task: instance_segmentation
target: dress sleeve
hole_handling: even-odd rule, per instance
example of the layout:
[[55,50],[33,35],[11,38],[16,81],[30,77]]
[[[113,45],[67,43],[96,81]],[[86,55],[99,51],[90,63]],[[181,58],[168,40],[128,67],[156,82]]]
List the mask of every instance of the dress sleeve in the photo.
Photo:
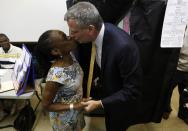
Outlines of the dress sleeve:
[[52,68],[50,68],[50,69],[47,76],[46,81],[47,83],[47,81],[56,82],[61,84],[65,84],[66,81],[70,79],[68,75],[65,73],[64,68],[54,67]]

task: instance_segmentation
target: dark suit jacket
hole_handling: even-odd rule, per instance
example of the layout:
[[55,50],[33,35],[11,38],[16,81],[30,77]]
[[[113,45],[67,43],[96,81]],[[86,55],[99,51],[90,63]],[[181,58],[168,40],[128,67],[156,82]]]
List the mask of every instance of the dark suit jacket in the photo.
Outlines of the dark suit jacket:
[[114,24],[118,24],[124,16],[128,10],[129,10],[131,6],[134,1],[135,0],[67,0],[67,6],[68,8],[72,6],[73,5],[78,2],[85,1],[89,2],[95,5],[98,10],[99,10],[100,14],[105,22],[109,22]]
[[137,47],[134,42],[129,35],[122,30],[111,24],[106,23],[105,26],[105,30],[104,34],[102,51],[101,70],[102,92],[103,97],[102,102],[104,107],[106,122],[106,126],[108,131],[119,131],[123,130],[134,122],[135,118],[135,114],[137,114],[137,111],[141,94],[140,89],[141,84],[142,72],[140,66],[140,62],[139,53]]
[[163,22],[166,6],[165,0],[138,0],[134,7],[131,11],[130,28],[131,32],[130,33],[131,36],[135,41],[138,46],[140,52],[142,69],[143,69],[143,106],[142,117],[140,122],[160,122],[162,117],[163,110],[166,98],[165,98],[169,85],[171,79],[176,69],[179,53],[179,48],[161,48],[160,45],[161,35]]
[[134,1],[135,0],[88,0],[96,6],[100,13],[100,14],[105,22],[113,23],[114,24],[118,24],[128,11],[131,7],[131,6]]

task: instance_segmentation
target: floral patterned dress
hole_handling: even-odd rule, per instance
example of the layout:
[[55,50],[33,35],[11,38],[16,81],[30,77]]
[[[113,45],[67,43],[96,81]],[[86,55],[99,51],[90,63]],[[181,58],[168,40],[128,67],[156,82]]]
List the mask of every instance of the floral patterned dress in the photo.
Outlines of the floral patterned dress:
[[[74,103],[77,102],[81,101],[83,94],[82,86],[83,76],[83,72],[80,66],[73,56],[73,64],[67,67],[51,67],[49,71],[46,80],[47,81],[57,82],[61,84],[55,97],[53,101],[54,103],[56,102],[60,102],[66,104]],[[77,131],[78,129],[82,129],[85,125],[83,110],[67,110],[69,111],[55,112],[51,112],[49,113],[50,119],[51,124],[54,131]]]

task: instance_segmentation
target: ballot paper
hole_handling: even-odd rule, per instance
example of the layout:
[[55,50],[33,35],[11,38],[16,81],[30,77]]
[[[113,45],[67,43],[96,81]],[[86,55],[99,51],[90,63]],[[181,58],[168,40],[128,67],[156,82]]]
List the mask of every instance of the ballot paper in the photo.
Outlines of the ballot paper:
[[15,89],[14,88],[11,76],[13,72],[13,69],[0,69],[0,92],[4,92],[7,91]]
[[175,47],[180,48],[183,46],[183,42],[186,25],[187,23],[188,25],[188,0],[168,0],[163,25],[161,40],[161,47],[164,48],[171,48]]

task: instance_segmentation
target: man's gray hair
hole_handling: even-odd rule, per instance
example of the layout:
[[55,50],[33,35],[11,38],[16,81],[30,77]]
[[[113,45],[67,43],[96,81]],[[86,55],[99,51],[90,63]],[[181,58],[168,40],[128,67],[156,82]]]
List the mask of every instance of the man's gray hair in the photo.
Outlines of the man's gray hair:
[[78,2],[78,3],[74,5],[70,8],[69,8],[64,17],[64,20],[68,21],[68,20],[72,19],[76,21],[76,22],[80,28],[86,28],[90,25],[96,26],[94,27],[98,30],[100,30],[101,29],[103,21],[101,16],[100,15],[98,11],[94,5],[88,2]]

